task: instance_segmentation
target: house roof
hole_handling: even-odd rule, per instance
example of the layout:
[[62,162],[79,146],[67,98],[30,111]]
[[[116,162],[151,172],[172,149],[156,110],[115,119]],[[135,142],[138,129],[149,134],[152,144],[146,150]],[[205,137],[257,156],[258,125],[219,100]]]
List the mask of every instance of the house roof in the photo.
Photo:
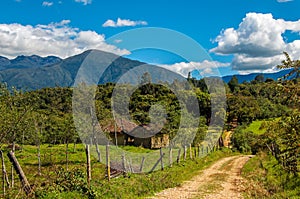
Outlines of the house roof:
[[115,133],[113,132],[117,131],[115,132],[121,134],[125,133],[131,136],[136,137],[143,138],[147,138],[155,136],[156,134],[160,132],[160,131],[163,126],[154,124],[142,125],[138,125],[126,119],[120,118],[115,119],[117,120],[111,120],[107,121],[106,125],[105,125],[102,127],[103,131],[111,133]]
[[116,129],[117,134],[118,133],[126,133],[130,132],[135,128],[138,126],[134,123],[126,119],[120,118],[115,119],[117,120],[111,120],[106,123],[108,124],[103,127],[103,131],[110,132],[110,133],[114,133]]
[[160,133],[161,129],[163,126],[158,125],[154,124],[151,124],[147,125],[140,125],[133,129],[129,134],[134,137],[145,138],[153,137],[154,136],[158,133]]

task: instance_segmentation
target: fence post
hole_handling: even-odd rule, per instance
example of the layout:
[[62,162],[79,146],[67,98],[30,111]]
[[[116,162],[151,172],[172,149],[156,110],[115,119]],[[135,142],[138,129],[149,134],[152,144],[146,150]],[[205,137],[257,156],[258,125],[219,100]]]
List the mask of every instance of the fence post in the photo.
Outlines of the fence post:
[[107,169],[107,173],[108,181],[110,181],[110,160],[109,155],[110,157],[109,150],[109,143],[107,143],[106,148],[106,163],[107,167],[106,165]]
[[186,145],[184,145],[184,160],[186,160]]
[[32,190],[28,181],[23,171],[14,154],[11,150],[7,155],[9,158],[11,162],[12,163],[15,170],[18,175],[23,188],[23,189],[27,195],[31,194],[32,192]]
[[143,157],[142,160],[140,168],[140,172],[141,174],[143,169],[145,158],[146,157]]
[[154,170],[162,159],[165,154],[163,153],[153,167],[150,171],[151,172]]
[[[163,158],[162,158],[161,159],[161,170],[164,170]],[[160,154],[161,158],[163,155],[162,148],[160,148]]]
[[122,165],[124,173],[125,175],[126,171],[125,158],[125,153],[123,153],[122,156]]
[[172,148],[170,145],[169,152],[169,166],[172,167]]
[[2,162],[2,166],[3,182],[3,193],[4,197],[6,193],[5,186],[5,182],[7,185],[9,189],[10,187],[10,185],[8,177],[6,170],[4,158],[2,150],[0,150],[0,154]]
[[179,165],[180,161],[181,149],[182,148],[179,148],[177,158],[177,162]]
[[98,162],[99,162],[103,161],[101,159],[101,153],[99,149],[97,138],[94,138],[94,143],[98,157]]
[[91,168],[90,153],[90,149],[88,144],[86,144],[86,156],[87,160],[86,158],[87,164],[87,169],[86,167],[87,171],[87,180],[88,186],[90,186],[91,178]]
[[130,158],[129,164],[130,168],[130,172],[133,173],[134,173],[134,170],[132,164],[132,158]]
[[190,155],[190,159],[193,159],[192,148],[191,143],[189,146]]

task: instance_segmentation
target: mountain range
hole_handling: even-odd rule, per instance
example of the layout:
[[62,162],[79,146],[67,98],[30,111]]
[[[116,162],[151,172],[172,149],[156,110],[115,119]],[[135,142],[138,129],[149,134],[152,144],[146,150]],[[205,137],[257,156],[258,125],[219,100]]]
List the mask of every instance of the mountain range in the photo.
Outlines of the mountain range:
[[[86,58],[88,58],[88,63],[92,65],[95,68],[90,68],[92,75],[94,69],[105,69],[99,79],[98,83],[117,82],[125,74],[133,73],[133,75],[128,75],[125,81],[130,82],[135,80],[137,76],[140,77],[149,70],[151,70],[152,82],[165,81],[170,81],[175,79],[182,79],[183,77],[175,73],[163,68],[137,61],[125,58],[111,53],[95,50],[89,50],[80,54],[64,59],[55,56],[41,57],[36,55],[28,56],[19,56],[14,59],[10,59],[0,56],[0,82],[5,82],[9,87],[13,87],[24,90],[34,90],[49,87],[53,87],[57,86],[64,87],[69,87],[73,85],[77,74],[83,64],[87,63]],[[244,75],[236,75],[240,83],[244,81],[252,81],[259,73]],[[277,79],[287,73],[287,70],[274,73],[264,74],[265,78]],[[227,83],[233,77],[231,76],[226,76],[222,79]],[[138,68],[138,71],[133,69],[139,66],[144,66]]]
[[[29,90],[35,90],[47,87],[53,87],[57,86],[64,87],[69,87],[73,85],[79,71],[82,66],[86,66],[88,70],[87,74],[82,74],[87,82],[93,78],[97,78],[99,84],[111,82],[117,82],[122,77],[122,82],[133,83],[137,82],[137,77],[141,78],[145,72],[151,71],[151,80],[155,83],[161,81],[161,80],[170,82],[176,79],[183,79],[183,77],[178,74],[163,68],[137,61],[129,59],[107,52],[96,50],[89,50],[80,54],[64,59],[52,56],[46,57],[40,57],[36,55],[30,56],[20,56],[12,60],[10,60],[4,57],[0,57],[0,82],[4,83],[5,82],[9,88],[14,86],[16,89]],[[99,71],[104,70],[100,77],[94,75]],[[124,75],[127,78],[123,78]]]
[[238,80],[239,83],[248,82],[250,82],[255,79],[255,77],[259,75],[263,75],[263,76],[265,80],[268,79],[279,80],[277,79],[281,78],[292,70],[293,69],[286,69],[273,73],[254,73],[243,75],[239,74],[235,75],[231,75],[225,76],[222,77],[223,81],[227,83],[230,81],[233,76],[236,76]]

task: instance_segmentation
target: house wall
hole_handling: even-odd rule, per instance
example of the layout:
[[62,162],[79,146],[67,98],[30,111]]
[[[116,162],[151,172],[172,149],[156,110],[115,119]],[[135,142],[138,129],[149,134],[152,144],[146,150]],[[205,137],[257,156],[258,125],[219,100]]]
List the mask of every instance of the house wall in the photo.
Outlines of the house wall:
[[157,135],[153,137],[151,137],[151,149],[157,149],[163,147],[167,147],[169,143],[169,135],[167,134],[160,134],[158,135]]
[[145,148],[150,148],[151,146],[151,138],[136,138],[135,136],[134,141],[134,146],[139,147],[141,146]]
[[[124,146],[125,140],[125,139],[124,135],[118,134],[117,135],[117,145],[120,146]],[[113,134],[111,134],[112,142],[114,145],[116,142],[115,135]]]

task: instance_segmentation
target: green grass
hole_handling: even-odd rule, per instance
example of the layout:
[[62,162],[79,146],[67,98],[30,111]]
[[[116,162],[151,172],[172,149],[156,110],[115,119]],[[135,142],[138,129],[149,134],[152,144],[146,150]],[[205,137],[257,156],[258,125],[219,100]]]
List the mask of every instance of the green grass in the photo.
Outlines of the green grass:
[[291,198],[299,198],[300,192],[300,179],[296,176],[292,176],[285,172],[274,157],[263,153],[261,153],[256,156],[248,161],[244,167],[242,171],[242,175],[249,181],[247,189],[246,188],[245,198]]
[[267,129],[266,127],[268,126],[268,122],[273,121],[279,120],[281,118],[276,118],[272,120],[257,120],[252,122],[244,131],[247,132],[251,131],[252,132],[257,135],[261,135],[265,133]]
[[266,121],[259,120],[255,121],[254,121],[244,130],[249,132],[250,131],[257,135],[259,135],[264,134],[266,130],[265,128],[261,128],[261,125]]
[[[105,179],[105,164],[97,162],[96,156],[91,156],[92,160],[92,186],[89,192],[98,198],[142,198],[153,194],[164,189],[180,185],[183,181],[188,180],[215,161],[223,157],[233,155],[230,150],[225,150],[212,153],[202,158],[190,159],[188,152],[186,161],[181,160],[180,164],[174,163],[172,168],[167,167],[162,171],[158,170],[147,174],[127,174],[127,176],[113,179],[109,182]],[[76,179],[70,179],[74,190],[64,191],[60,185],[54,185],[58,179],[62,182],[69,183],[63,176],[59,176],[57,172],[61,170],[67,174],[66,170],[65,151],[65,145],[58,145],[52,146],[45,144],[41,146],[42,174],[40,177],[38,173],[37,147],[25,145],[23,151],[16,151],[15,154],[27,177],[30,184],[34,186],[38,198],[87,198],[87,192],[78,191],[76,183],[81,187],[86,186],[85,177],[81,177],[75,176]],[[69,144],[69,171],[72,173],[78,170],[85,176],[85,159],[86,161],[84,146],[81,144],[77,145],[74,153],[73,150],[73,145]],[[23,192],[19,192],[21,188],[17,175],[15,173],[15,187],[7,192],[7,198],[15,198],[17,194],[19,197],[24,198],[25,196]],[[139,147],[122,147],[124,150],[135,153],[152,153],[153,151],[148,149],[144,149]],[[11,174],[11,165],[6,156],[5,162],[9,177]],[[5,154],[9,150],[2,146]],[[177,151],[175,151],[173,157],[175,160]],[[167,158],[164,161],[165,165],[168,165]],[[112,147],[111,154],[116,153]],[[105,163],[105,158],[103,155],[102,159]],[[0,189],[0,194],[2,197],[2,189]],[[154,151],[158,154],[159,150]],[[101,150],[105,150],[103,146]]]

